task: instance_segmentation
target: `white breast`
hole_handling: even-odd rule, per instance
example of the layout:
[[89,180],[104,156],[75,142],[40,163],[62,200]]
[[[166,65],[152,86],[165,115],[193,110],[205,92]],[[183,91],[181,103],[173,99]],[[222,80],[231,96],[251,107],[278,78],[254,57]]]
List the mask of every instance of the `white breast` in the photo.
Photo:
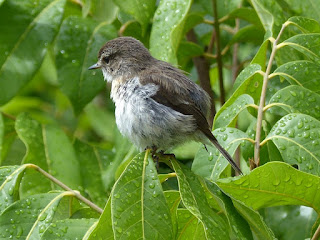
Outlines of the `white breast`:
[[141,150],[143,150],[147,147],[152,147],[153,145],[163,150],[183,142],[193,137],[196,128],[195,121],[192,116],[182,114],[154,101],[151,97],[157,92],[159,87],[154,84],[141,85],[138,76],[124,83],[123,79],[113,80],[112,83],[111,97],[115,103],[116,108],[115,112],[116,122],[119,129],[122,134],[127,137]]

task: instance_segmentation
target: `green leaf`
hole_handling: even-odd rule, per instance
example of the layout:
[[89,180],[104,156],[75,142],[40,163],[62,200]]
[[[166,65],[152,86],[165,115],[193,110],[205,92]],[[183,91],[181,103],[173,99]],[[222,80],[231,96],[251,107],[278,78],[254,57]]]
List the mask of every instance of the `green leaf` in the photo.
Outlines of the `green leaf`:
[[[110,24],[115,20],[119,9],[118,8],[115,4],[114,1],[108,0],[89,0],[85,2],[88,3],[92,14],[93,18],[101,22],[106,22]],[[85,11],[87,12],[83,12],[83,17],[86,17],[89,12],[90,11]],[[81,9],[84,10],[84,9],[85,8]]]
[[270,113],[282,115],[286,115],[287,113],[291,113],[295,112],[302,113],[309,115],[319,120],[320,120],[320,95],[300,86],[289,86],[284,88],[279,91],[270,99],[269,104],[278,104],[270,109]]
[[300,170],[311,173],[316,175],[320,175],[320,150],[319,146],[320,142],[319,140],[320,136],[320,122],[312,117],[304,114],[288,114],[279,120],[273,127],[264,142],[272,140],[279,150],[282,156],[284,161],[291,164],[297,164]]
[[260,28],[254,25],[250,25],[243,27],[233,35],[228,45],[232,45],[235,43],[249,42],[253,42],[257,44],[259,44],[263,41],[264,31]]
[[268,38],[269,37],[272,36],[273,32],[274,18],[272,14],[267,10],[259,0],[252,0],[251,2],[264,28],[267,33]]
[[201,221],[204,227],[207,240],[208,239],[229,239],[228,229],[227,225],[223,218],[211,209],[206,198],[204,196],[205,191],[201,185],[199,177],[194,174],[188,169],[183,165],[179,163],[174,159],[171,161],[177,175],[180,193],[182,201],[185,207],[195,216]]
[[101,168],[102,163],[100,157],[99,157],[95,148],[76,139],[74,143],[74,148],[78,158],[80,166],[81,166],[80,170],[83,187],[85,191],[90,197],[91,200],[101,207],[102,205],[103,207],[107,199],[106,198],[107,193],[104,190],[101,174],[102,169]]
[[197,56],[201,56],[204,52],[203,48],[200,46],[192,42],[182,41],[178,49],[177,57],[178,59],[179,65],[184,66],[187,64],[190,59]]
[[272,229],[278,239],[306,239],[310,237],[311,230],[312,226],[316,221],[318,215],[312,209],[304,206],[280,206],[274,207],[264,209],[262,213],[264,217],[265,221]]
[[235,127],[236,119],[240,112],[254,104],[254,100],[253,99],[250,95],[244,94],[242,95],[241,95],[229,106],[215,119],[215,128],[228,127]]
[[183,36],[187,34],[190,30],[199,24],[201,24],[204,20],[204,18],[203,13],[196,12],[192,12],[192,8],[191,8],[186,18],[183,31]]
[[169,191],[165,191],[164,194],[165,197],[170,210],[171,217],[173,228],[173,232],[174,236],[176,236],[178,227],[177,216],[177,210],[179,205],[181,201],[180,193],[177,191],[171,190]]
[[162,183],[168,180],[169,178],[177,176],[174,174],[176,173],[168,173],[166,174],[158,174],[159,181]]
[[125,238],[126,239],[173,239],[173,232],[171,220],[170,211],[163,193],[152,158],[151,158],[148,151],[140,154],[133,158],[114,186],[111,197],[111,208],[113,227],[115,235],[115,239]]
[[41,239],[51,240],[60,239],[83,239],[83,237],[86,233],[88,229],[89,228],[94,224],[96,220],[94,219],[65,219],[67,220],[63,220],[57,221],[51,224],[44,233]]
[[132,20],[130,20],[126,22],[125,23],[121,28],[121,35],[124,36],[129,36],[137,39],[141,41],[146,47],[149,46],[149,36],[147,35],[142,36],[142,28],[138,21]]
[[250,8],[242,7],[244,8],[238,8],[231,12],[229,15],[230,18],[239,18],[248,22],[255,25],[260,28],[261,27],[263,27],[259,18],[256,11],[254,9]]
[[[234,10],[239,7],[241,0],[229,0],[227,1],[217,1],[217,7],[218,19],[219,19],[227,15]],[[212,1],[210,0],[197,0],[196,3],[201,4],[203,9],[204,10],[206,14],[213,15]]]
[[264,221],[258,211],[256,211],[237,200],[233,198],[233,203],[237,210],[248,223],[249,224],[251,229],[254,234],[255,238],[259,240],[274,240],[275,238],[274,234]]
[[239,96],[243,94],[247,94],[251,96],[254,100],[257,103],[260,98],[262,83],[262,76],[260,75],[261,67],[260,65],[256,64],[251,64],[243,70],[238,76],[235,82],[233,87],[234,91],[232,95],[228,100],[220,109],[216,114],[214,120],[213,126],[216,128],[216,122],[220,115],[237,100]]
[[[266,162],[275,161],[283,161],[281,155],[279,151],[272,141],[268,141],[265,145],[261,146],[260,151],[260,165],[262,165],[266,163]],[[254,143],[252,142],[246,141],[241,144],[241,153],[243,158],[249,163],[250,159],[254,159]],[[256,119],[254,118],[248,127],[246,132],[249,138],[250,138],[254,141],[256,137]],[[265,136],[269,134],[271,127],[266,121],[263,121],[263,125],[261,133],[261,139],[265,139]]]
[[[22,140],[26,147],[26,153],[23,159],[22,163],[31,163],[36,165],[43,169],[43,170],[48,171],[48,164],[46,156],[45,148],[43,140],[43,129],[40,123],[33,119],[26,113],[18,114],[15,125],[16,131],[20,139]],[[21,184],[21,192],[22,196],[32,195],[32,194],[48,192],[52,189],[50,181],[42,175],[35,171],[29,170],[27,174],[25,175]],[[41,182],[41,184],[38,183]]]
[[114,3],[118,5],[120,9],[126,13],[131,15],[141,24],[143,31],[143,36],[146,31],[148,26],[151,21],[156,5],[156,0],[137,0],[133,1],[129,0],[114,0]]
[[100,216],[100,214],[95,210],[89,207],[82,207],[75,211],[74,212],[70,218],[75,219],[85,218],[89,219],[90,218],[94,218],[98,219]]
[[259,64],[260,66],[262,71],[264,71],[266,70],[266,66],[268,49],[270,41],[267,38],[261,45],[258,51],[253,59],[252,58],[251,65],[255,64]]
[[[114,140],[115,131],[110,131],[111,129],[116,127],[115,122],[115,118],[114,113],[112,113],[92,103],[89,103],[85,108],[84,110],[89,120],[92,127],[98,135],[104,138],[105,140],[113,142]],[[111,127],[106,127],[106,126],[110,126]]]
[[64,20],[59,33],[56,45],[56,62],[58,73],[58,80],[61,86],[61,90],[67,95],[71,102],[76,113],[78,114],[88,102],[90,102],[94,97],[105,85],[100,70],[92,70],[90,72],[87,68],[94,64],[97,60],[98,51],[106,41],[116,37],[116,31],[112,25],[107,25],[106,21],[99,24],[89,19],[84,19],[80,17],[73,16]]
[[226,216],[233,235],[232,237],[236,239],[241,239],[245,240],[249,239],[253,239],[251,231],[249,230],[249,226],[248,224],[241,216],[237,211],[233,204],[231,199],[220,190],[217,185],[212,183],[208,181],[203,181],[203,184],[210,194],[210,197],[215,199]]
[[318,194],[318,187],[320,183],[320,178],[316,176],[300,171],[283,162],[271,162],[255,169],[248,175],[235,178],[221,179],[216,182],[219,187],[228,195],[234,199],[240,201],[249,207],[257,209],[274,206],[291,205],[302,205],[312,207],[319,215],[320,211],[320,195]]
[[[17,201],[8,207],[0,216],[0,230],[3,239],[8,239],[13,237],[16,239],[22,238],[23,239],[40,239],[40,237],[48,225],[52,222],[57,205],[65,193],[48,193],[44,194],[40,194]],[[11,229],[9,231],[5,229]]]
[[114,235],[112,227],[111,208],[111,197],[109,197],[109,198],[103,212],[100,217],[97,223],[93,226],[91,228],[87,233],[83,240],[92,240],[101,239],[108,240],[112,240],[114,239]]
[[[58,206],[63,197],[65,197],[69,196],[70,197],[75,195],[71,192],[63,192],[58,195],[54,197],[51,201],[46,203],[45,207],[40,211],[38,212],[38,216],[31,229],[30,229],[26,239],[40,239],[44,232],[53,221],[57,218],[55,215],[57,211]],[[37,206],[31,205],[31,201],[36,201],[33,199],[37,199],[37,196],[39,196],[39,201],[41,201],[41,203],[38,202],[38,205],[40,205],[40,209],[42,204],[42,199],[47,197],[42,197],[45,195],[33,195],[26,199],[25,203],[24,201],[25,199],[21,200],[22,202],[19,208],[23,208],[24,205],[28,205],[29,204],[30,209],[36,210],[39,206]],[[20,214],[21,215],[17,218],[24,218],[28,219],[30,212],[29,214],[26,210],[27,213],[24,212]],[[9,212],[13,213],[14,208],[9,211]],[[52,194],[51,192],[50,194],[46,194],[48,195]],[[20,225],[24,225],[23,223]],[[5,210],[4,215],[6,212]]]
[[14,127],[15,121],[7,117],[5,117],[1,112],[0,115],[0,164],[1,166],[6,157],[13,142],[16,138],[16,133]]
[[186,17],[191,5],[192,0],[172,0],[174,1],[161,0],[157,9],[154,16],[152,28],[150,38],[150,51],[152,55],[156,58],[164,61],[169,62],[174,65],[177,65],[177,58],[176,56],[178,47],[181,39],[185,21]]
[[49,0],[37,1],[28,0],[24,1],[14,0],[7,0],[0,6],[0,23],[2,35],[0,39],[0,105],[6,103],[18,93],[32,78],[40,67],[46,53],[49,44],[53,41],[61,22],[64,10],[65,0],[57,0],[53,1]]
[[310,33],[308,34],[302,34],[296,35],[286,40],[278,46],[289,46],[297,50],[318,63],[320,63],[320,33]]
[[296,14],[297,14],[309,17],[318,21],[320,21],[320,6],[318,0],[307,0],[303,1],[297,0],[286,0],[286,1],[292,10]]
[[115,138],[116,144],[115,142],[114,150],[98,149],[97,148],[97,153],[104,164],[102,166],[102,180],[106,190],[110,191],[115,181],[119,175],[118,176],[118,171],[122,164],[124,164],[127,160],[132,158],[132,153],[134,149],[133,145],[126,139],[119,133],[121,132],[116,131],[117,134]]
[[23,165],[21,166],[12,166],[0,167],[0,184],[1,182],[0,189],[0,214],[7,207],[14,202],[19,199],[19,188],[22,177],[27,165]]
[[291,24],[297,27],[304,33],[319,33],[320,31],[320,24],[316,20],[300,16],[296,16],[289,18],[287,21],[288,24]]
[[177,214],[178,230],[176,239],[192,240],[197,239],[201,240],[203,239],[207,239],[205,233],[203,226],[203,225],[199,219],[192,214],[189,210],[185,209],[177,209]]
[[[208,152],[204,147],[200,148],[200,149],[196,155],[192,165],[192,171],[201,176],[209,179],[214,181],[218,179],[221,174],[229,164],[228,162],[222,155],[214,146],[210,144],[211,145],[207,145]],[[212,132],[222,146],[228,151],[231,156],[234,154],[239,144],[243,142],[243,138],[247,138],[249,136],[240,130],[233,128],[220,128],[222,129],[217,129]]]
[[82,185],[80,173],[80,166],[78,161],[73,147],[70,141],[62,129],[52,125],[46,125],[43,130],[43,136],[44,142],[47,159],[49,166],[49,172],[58,179],[68,186],[73,189],[78,189]]
[[295,61],[284,64],[279,67],[274,71],[274,75],[278,75],[282,77],[287,80],[290,84],[295,85],[299,85],[304,87],[312,91],[316,92],[320,92],[320,65],[316,63],[309,61],[301,60],[299,61]]
[[2,164],[3,166],[14,165],[20,165],[21,163],[21,159],[23,159],[26,150],[24,145],[23,143],[18,137],[14,136],[14,137],[10,143],[10,145],[8,146],[6,158],[3,160]]

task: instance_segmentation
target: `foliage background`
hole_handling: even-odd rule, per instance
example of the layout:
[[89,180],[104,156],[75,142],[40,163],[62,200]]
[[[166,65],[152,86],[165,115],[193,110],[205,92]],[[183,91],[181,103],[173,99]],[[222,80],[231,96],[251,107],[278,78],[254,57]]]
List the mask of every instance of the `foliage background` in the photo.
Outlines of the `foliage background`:
[[[0,165],[0,239],[53,239],[57,238],[112,239],[296,239],[314,238],[319,234],[320,138],[320,6],[316,0],[301,1],[291,0],[232,0],[222,1],[200,0],[82,0],[42,0],[36,1],[0,0]],[[199,144],[193,142],[173,150],[179,162],[161,159],[159,175],[148,152],[139,154],[129,142],[121,137],[115,126],[114,106],[109,97],[110,86],[106,86],[100,71],[86,71],[95,62],[99,48],[107,41],[118,36],[132,36],[144,43],[154,57],[167,61],[187,72],[190,78],[201,85],[212,97],[214,104],[212,110],[214,135],[240,163],[245,176],[232,177],[233,173],[227,163],[213,147],[208,146],[208,152]],[[77,192],[64,190],[42,174],[36,165]],[[77,198],[80,193],[98,206],[94,211]],[[254,141],[259,135],[260,153],[254,157]],[[258,155],[261,166],[252,171],[253,162],[257,162]],[[263,90],[263,83],[268,83],[267,88]],[[98,207],[105,208],[102,215]],[[259,111],[265,113],[259,118]]]

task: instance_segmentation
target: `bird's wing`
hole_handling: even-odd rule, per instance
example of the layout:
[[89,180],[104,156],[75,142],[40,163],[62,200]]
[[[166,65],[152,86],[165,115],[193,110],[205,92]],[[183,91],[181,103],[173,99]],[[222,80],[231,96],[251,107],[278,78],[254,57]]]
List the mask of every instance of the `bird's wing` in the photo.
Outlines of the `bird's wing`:
[[139,81],[143,85],[152,83],[159,87],[158,91],[152,97],[152,99],[161,104],[171,108],[185,115],[192,115],[195,119],[197,125],[201,131],[210,131],[206,117],[208,113],[210,105],[210,99],[204,90],[203,90],[189,79],[180,71],[169,64],[161,61],[159,61],[156,67],[148,69],[143,75],[144,77]]
[[182,73],[177,70],[170,65],[169,64],[167,69],[154,69],[149,71],[140,81],[141,84],[154,84],[160,87],[158,90],[151,98],[155,101],[185,115],[192,115],[196,122],[198,128],[217,148],[230,163],[235,170],[242,174],[240,169],[229,154],[219,143],[210,130],[210,128],[206,116],[210,106],[209,97],[203,90],[192,82]]
[[158,61],[155,67],[148,68],[144,74],[142,79],[140,79],[140,83],[143,85],[152,83],[159,87],[158,93],[154,96],[154,100],[164,105],[171,107],[177,111],[180,107],[180,112],[189,115],[197,115],[198,112],[201,116],[202,114],[205,120],[210,110],[211,102],[209,95],[199,86],[193,82],[188,78],[178,69],[167,63],[162,61]]

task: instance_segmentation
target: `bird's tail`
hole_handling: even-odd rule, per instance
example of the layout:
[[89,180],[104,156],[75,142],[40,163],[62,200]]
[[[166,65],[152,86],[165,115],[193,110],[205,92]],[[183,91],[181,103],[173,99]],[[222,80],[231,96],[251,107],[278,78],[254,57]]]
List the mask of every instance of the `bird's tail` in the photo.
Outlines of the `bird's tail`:
[[236,171],[240,174],[244,174],[242,172],[228,152],[221,146],[217,140],[212,134],[210,131],[211,135],[207,134],[206,135],[209,139],[220,152],[229,162],[235,171]]

